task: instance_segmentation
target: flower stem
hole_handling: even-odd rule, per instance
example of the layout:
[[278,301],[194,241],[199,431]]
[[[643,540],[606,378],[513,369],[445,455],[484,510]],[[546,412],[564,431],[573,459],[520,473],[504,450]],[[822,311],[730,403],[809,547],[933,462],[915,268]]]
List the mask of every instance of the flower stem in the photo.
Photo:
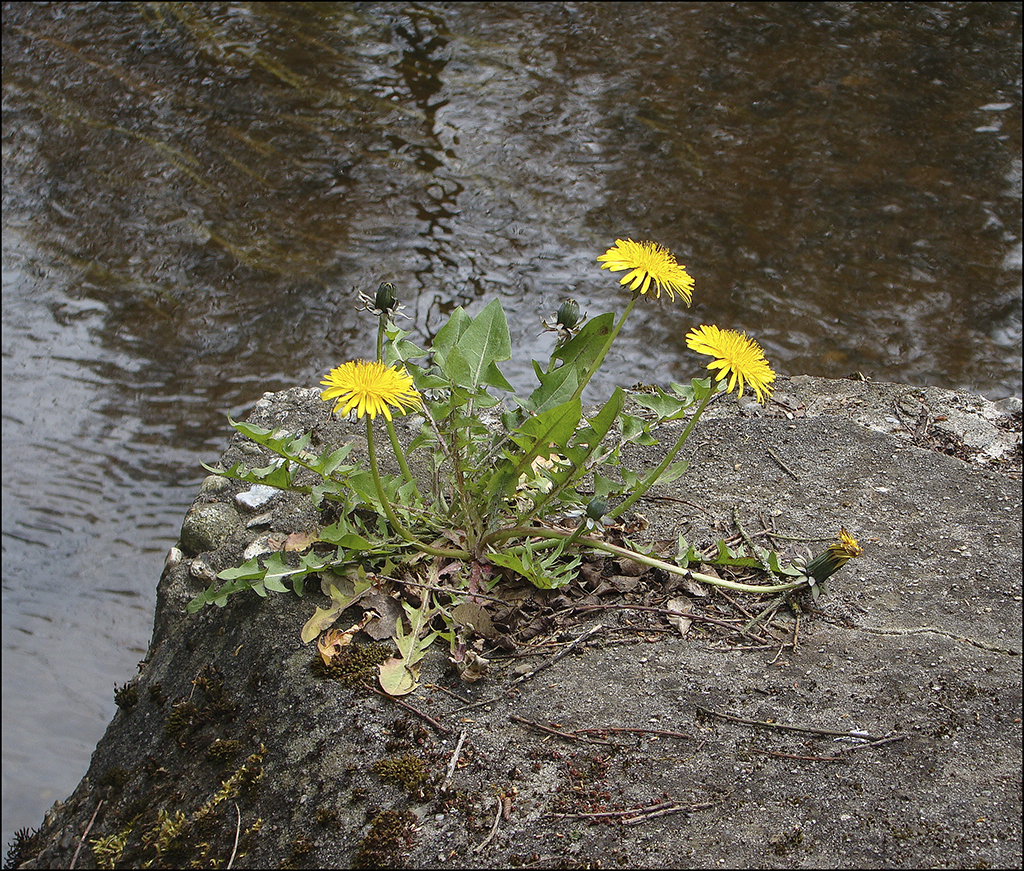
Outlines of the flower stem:
[[791,591],[807,585],[807,579],[772,585],[752,585],[735,582],[693,571],[628,549],[586,536],[576,537],[576,531],[561,530],[553,528],[529,526],[503,530],[499,533],[492,534],[488,543],[493,544],[497,541],[516,536],[556,539],[574,539],[578,545],[586,546],[609,553],[616,556],[630,559],[645,565],[701,582],[735,591],[759,594],[777,594]]
[[689,436],[694,426],[704,411],[715,392],[714,386],[709,386],[708,392],[675,444],[666,455],[660,464],[640,482],[628,498],[608,512],[609,518],[615,518],[630,507],[649,490],[673,460]]
[[[386,425],[393,452],[399,464],[406,482],[412,482],[418,499],[420,495],[418,488],[409,468],[403,451],[398,440],[393,422],[390,418],[386,418]],[[384,363],[383,345],[386,327],[389,317],[388,311],[384,311],[379,315],[376,348],[377,362]]]
[[400,536],[426,553],[437,556],[459,559],[471,559],[468,551],[434,547],[419,540],[401,523],[385,494],[378,468],[373,429],[371,420],[367,415],[365,419],[366,425],[367,443],[371,472],[380,502],[391,525]]

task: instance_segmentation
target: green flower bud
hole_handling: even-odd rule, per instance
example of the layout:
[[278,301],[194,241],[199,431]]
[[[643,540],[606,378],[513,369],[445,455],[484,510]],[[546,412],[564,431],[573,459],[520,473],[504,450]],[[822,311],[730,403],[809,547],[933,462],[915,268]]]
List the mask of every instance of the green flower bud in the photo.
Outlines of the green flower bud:
[[607,510],[607,501],[598,497],[594,497],[589,502],[586,508],[586,514],[589,519],[596,522],[601,520]]
[[570,331],[576,326],[579,321],[580,315],[579,304],[574,300],[567,300],[562,303],[557,312],[556,319],[558,326]]
[[379,311],[383,313],[390,312],[396,305],[396,290],[395,285],[391,282],[382,282],[377,289],[374,301],[374,307]]

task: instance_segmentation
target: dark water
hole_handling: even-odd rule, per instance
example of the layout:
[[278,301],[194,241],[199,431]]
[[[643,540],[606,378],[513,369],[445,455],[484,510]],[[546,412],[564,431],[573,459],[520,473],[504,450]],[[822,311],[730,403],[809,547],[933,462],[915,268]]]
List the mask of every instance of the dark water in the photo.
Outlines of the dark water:
[[74,788],[113,709],[112,685],[130,679],[145,651],[160,564],[202,476],[200,460],[215,460],[228,435],[223,412],[241,415],[266,391],[314,383],[333,364],[372,353],[372,324],[355,306],[356,293],[391,278],[404,293],[410,328],[429,336],[454,306],[502,298],[519,352],[505,372],[519,388],[529,385],[529,354],[546,360],[549,342],[538,326],[570,294],[591,314],[623,306],[627,297],[594,261],[618,237],[655,238],[675,252],[697,281],[694,306],[639,305],[595,387],[690,378],[703,366],[684,349],[683,334],[698,322],[745,330],[758,338],[777,371],[971,388],[994,399],[1021,393],[1021,7],[1018,3],[817,4],[13,4],[3,5],[3,836],[40,820],[44,808]]

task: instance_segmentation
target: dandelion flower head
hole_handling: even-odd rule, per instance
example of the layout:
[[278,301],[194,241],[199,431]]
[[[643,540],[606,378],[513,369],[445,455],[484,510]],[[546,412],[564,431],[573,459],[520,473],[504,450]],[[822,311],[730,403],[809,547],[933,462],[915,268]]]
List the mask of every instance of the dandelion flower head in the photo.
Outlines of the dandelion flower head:
[[695,282],[683,266],[677,263],[675,257],[665,247],[649,241],[641,242],[620,239],[605,254],[598,256],[597,260],[602,263],[602,269],[608,269],[612,272],[631,270],[619,281],[636,294],[646,294],[653,284],[654,296],[660,299],[662,288],[673,301],[677,292],[689,306]]
[[840,566],[850,559],[859,556],[863,553],[863,549],[859,544],[857,539],[848,533],[845,528],[842,528],[838,540],[832,544],[828,548],[839,563]]
[[712,370],[718,370],[715,374],[716,381],[731,375],[727,388],[730,393],[739,384],[738,396],[742,396],[745,383],[749,383],[757,395],[758,401],[764,403],[770,395],[775,376],[757,342],[743,334],[732,330],[722,330],[715,326],[703,325],[690,331],[686,337],[687,346],[699,353],[710,355],[715,358],[707,367]]
[[320,395],[324,401],[337,400],[334,410],[346,415],[354,408],[358,418],[368,414],[372,420],[381,412],[388,420],[392,420],[391,407],[399,409],[401,413],[418,405],[421,397],[413,386],[412,376],[401,366],[389,367],[379,361],[356,361],[345,363],[331,370],[321,383],[327,388]]

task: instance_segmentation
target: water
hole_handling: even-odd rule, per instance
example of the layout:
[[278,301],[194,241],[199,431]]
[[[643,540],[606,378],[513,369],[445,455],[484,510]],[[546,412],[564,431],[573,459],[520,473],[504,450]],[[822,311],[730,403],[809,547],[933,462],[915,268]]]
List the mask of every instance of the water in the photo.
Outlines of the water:
[[655,239],[673,250],[697,281],[694,306],[639,304],[592,392],[595,400],[615,385],[687,379],[702,367],[684,347],[684,332],[700,322],[749,331],[781,373],[865,377],[971,389],[995,399],[1021,393],[1021,4],[638,4],[620,5],[422,4],[15,4],[4,5],[3,464],[3,837],[39,821],[47,805],[71,792],[113,711],[112,687],[132,677],[150,636],[155,581],[208,461],[215,461],[228,436],[223,413],[242,416],[264,391],[315,383],[333,364],[372,353],[373,323],[356,308],[356,294],[390,278],[404,294],[409,327],[424,341],[458,303],[474,309],[497,295],[507,308],[519,356],[504,371],[520,389],[530,384],[529,354],[545,360],[552,340],[539,329],[567,294],[592,314],[623,307],[627,297],[594,259],[618,238]]

